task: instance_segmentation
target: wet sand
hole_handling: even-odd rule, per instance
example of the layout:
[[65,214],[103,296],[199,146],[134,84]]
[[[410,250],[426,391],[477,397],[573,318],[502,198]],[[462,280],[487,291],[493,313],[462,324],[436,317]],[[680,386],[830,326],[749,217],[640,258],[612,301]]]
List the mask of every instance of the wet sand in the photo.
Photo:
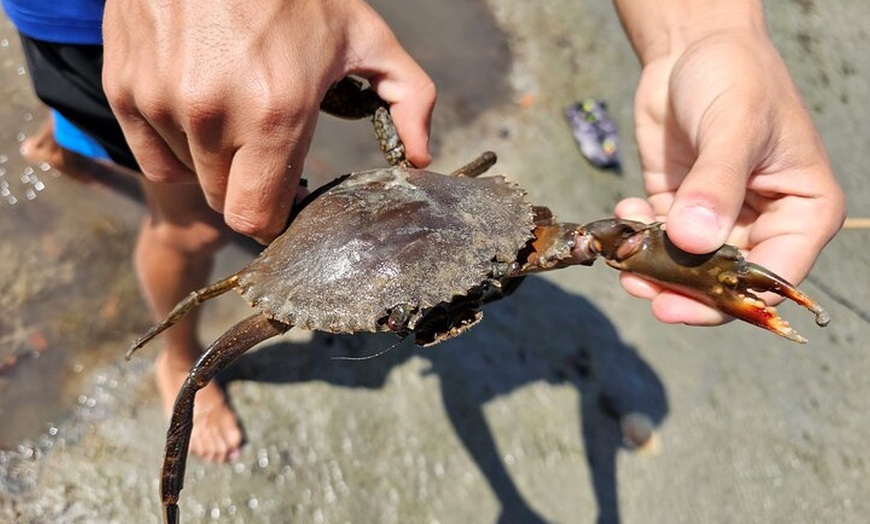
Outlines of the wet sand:
[[[644,303],[624,295],[609,268],[576,269],[528,280],[514,297],[486,309],[484,322],[465,336],[427,350],[403,344],[382,357],[366,362],[338,362],[331,357],[371,355],[395,341],[389,336],[337,336],[296,332],[243,358],[224,378],[247,431],[248,443],[238,463],[224,467],[191,460],[181,506],[187,521],[452,523],[507,522],[863,522],[870,513],[870,454],[866,450],[870,396],[866,379],[870,258],[865,249],[869,230],[844,230],[827,248],[804,288],[828,306],[834,321],[825,331],[814,327],[811,315],[790,306],[781,310],[811,342],[803,348],[742,324],[699,330],[656,323]],[[165,426],[155,394],[148,349],[128,364],[121,356],[126,346],[149,322],[128,262],[141,207],[134,199],[80,185],[39,166],[26,166],[16,153],[22,137],[35,131],[40,119],[11,29],[0,25],[0,118],[0,308],[0,363],[13,355],[19,360],[0,380],[0,522],[158,522],[157,480]],[[439,84],[440,103],[434,124],[435,168],[445,172],[490,148],[501,156],[497,167],[566,220],[585,221],[608,216],[618,198],[642,193],[631,127],[631,99],[639,70],[608,2],[451,2],[416,2],[374,3]],[[766,1],[772,32],[820,127],[854,216],[870,215],[870,189],[863,156],[868,149],[870,7],[858,0],[823,3]],[[586,96],[604,97],[622,130],[624,175],[594,170],[580,156],[561,114],[564,107]],[[305,169],[316,184],[351,169],[382,164],[365,125],[323,118]],[[610,409],[641,412],[655,423],[662,444],[658,453],[643,455],[625,450]],[[239,298],[228,297],[207,308],[204,338],[211,340],[248,311]],[[215,276],[231,272],[250,259],[250,250],[234,245],[221,255]]]

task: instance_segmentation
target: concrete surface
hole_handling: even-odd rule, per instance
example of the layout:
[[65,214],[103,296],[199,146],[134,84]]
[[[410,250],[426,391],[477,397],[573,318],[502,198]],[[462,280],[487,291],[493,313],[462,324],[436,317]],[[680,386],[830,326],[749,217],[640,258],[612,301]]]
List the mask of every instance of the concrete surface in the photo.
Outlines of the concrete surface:
[[[401,345],[382,357],[362,362],[336,361],[332,357],[371,355],[395,341],[390,337],[294,333],[244,357],[224,378],[247,432],[248,443],[238,463],[220,466],[190,461],[181,506],[185,521],[337,523],[637,522],[652,523],[862,523],[870,516],[870,485],[868,353],[868,230],[845,230],[827,247],[804,288],[827,305],[834,321],[825,331],[815,327],[809,314],[789,306],[780,309],[811,342],[801,347],[742,324],[706,329],[659,325],[643,303],[621,292],[615,272],[605,267],[569,270],[529,280],[513,297],[486,309],[484,322],[464,336],[428,350]],[[128,364],[120,357],[127,343],[149,323],[126,262],[141,208],[134,200],[84,187],[17,159],[16,144],[39,120],[9,25],[0,26],[2,182],[18,200],[0,197],[0,356],[20,355],[20,363],[0,377],[1,426],[38,427],[10,433],[0,457],[0,523],[159,522],[157,487],[165,425],[155,396],[148,350]],[[452,0],[443,2],[374,3],[439,83],[442,104],[435,122],[436,168],[447,171],[488,148],[500,153],[499,167],[566,220],[586,221],[607,216],[618,198],[642,193],[631,128],[631,98],[639,70],[608,2],[558,0],[546,2]],[[862,0],[812,1],[766,1],[772,33],[821,129],[854,216],[868,216],[870,192],[864,157],[870,148],[870,54],[870,6]],[[561,115],[563,107],[585,96],[604,96],[624,132],[624,176],[594,170],[579,155]],[[365,128],[325,119],[306,167],[315,180],[379,162]],[[657,453],[628,452],[606,407],[643,413],[655,422],[661,443]],[[229,297],[207,309],[205,338],[212,339],[247,311],[239,299]],[[217,273],[229,273],[251,257],[235,246],[222,255]]]

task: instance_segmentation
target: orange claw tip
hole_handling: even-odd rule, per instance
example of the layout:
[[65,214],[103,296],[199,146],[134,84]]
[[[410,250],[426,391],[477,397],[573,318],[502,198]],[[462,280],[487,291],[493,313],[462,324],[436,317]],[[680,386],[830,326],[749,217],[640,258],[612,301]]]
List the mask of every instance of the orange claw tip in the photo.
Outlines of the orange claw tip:
[[[809,341],[794,329],[789,322],[778,315],[775,308],[771,306],[767,306],[748,313],[748,315],[741,318],[766,329],[776,334],[794,342],[804,344]],[[829,314],[821,308],[811,310],[817,315],[815,320],[818,325],[823,327],[829,324],[831,319]]]
[[731,303],[718,303],[722,310],[735,317],[770,331],[782,337],[797,343],[805,344],[808,340],[791,327],[788,321],[779,316],[774,306],[769,306],[763,301],[752,294],[739,294],[739,300]]

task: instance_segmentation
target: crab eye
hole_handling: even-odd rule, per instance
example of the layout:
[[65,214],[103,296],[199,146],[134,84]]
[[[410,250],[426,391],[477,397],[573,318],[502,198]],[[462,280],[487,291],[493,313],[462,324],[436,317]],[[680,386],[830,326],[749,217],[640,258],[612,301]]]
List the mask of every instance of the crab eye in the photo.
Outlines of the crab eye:
[[389,330],[395,332],[403,332],[407,331],[411,314],[410,307],[406,304],[399,304],[390,309],[386,322],[386,324]]

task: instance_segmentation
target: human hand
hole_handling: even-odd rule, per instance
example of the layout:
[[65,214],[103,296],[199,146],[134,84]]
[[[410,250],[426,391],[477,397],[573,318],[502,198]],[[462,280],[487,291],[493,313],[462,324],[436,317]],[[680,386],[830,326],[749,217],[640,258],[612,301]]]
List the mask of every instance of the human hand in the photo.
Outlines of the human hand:
[[[822,143],[783,62],[763,30],[736,28],[713,32],[645,62],[635,101],[636,132],[648,201],[630,198],[617,204],[616,216],[646,221],[665,220],[669,238],[684,251],[700,254],[718,249],[724,242],[742,248],[746,257],[797,284],[807,275],[820,251],[839,229],[845,216],[844,195],[835,180]],[[714,325],[726,320],[720,312],[633,275],[623,274],[622,285],[630,294],[651,300],[654,315],[663,322]]]
[[272,0],[199,2],[181,1],[107,0],[104,21],[104,64],[103,81],[106,94],[145,176],[154,181],[184,183],[199,182],[210,206],[223,214],[230,228],[266,243],[279,234],[286,224],[318,116],[319,105],[329,86],[351,73],[368,79],[379,96],[391,105],[391,112],[411,163],[422,167],[429,163],[428,138],[429,120],[436,96],[432,81],[401,46],[383,20],[363,0]]

